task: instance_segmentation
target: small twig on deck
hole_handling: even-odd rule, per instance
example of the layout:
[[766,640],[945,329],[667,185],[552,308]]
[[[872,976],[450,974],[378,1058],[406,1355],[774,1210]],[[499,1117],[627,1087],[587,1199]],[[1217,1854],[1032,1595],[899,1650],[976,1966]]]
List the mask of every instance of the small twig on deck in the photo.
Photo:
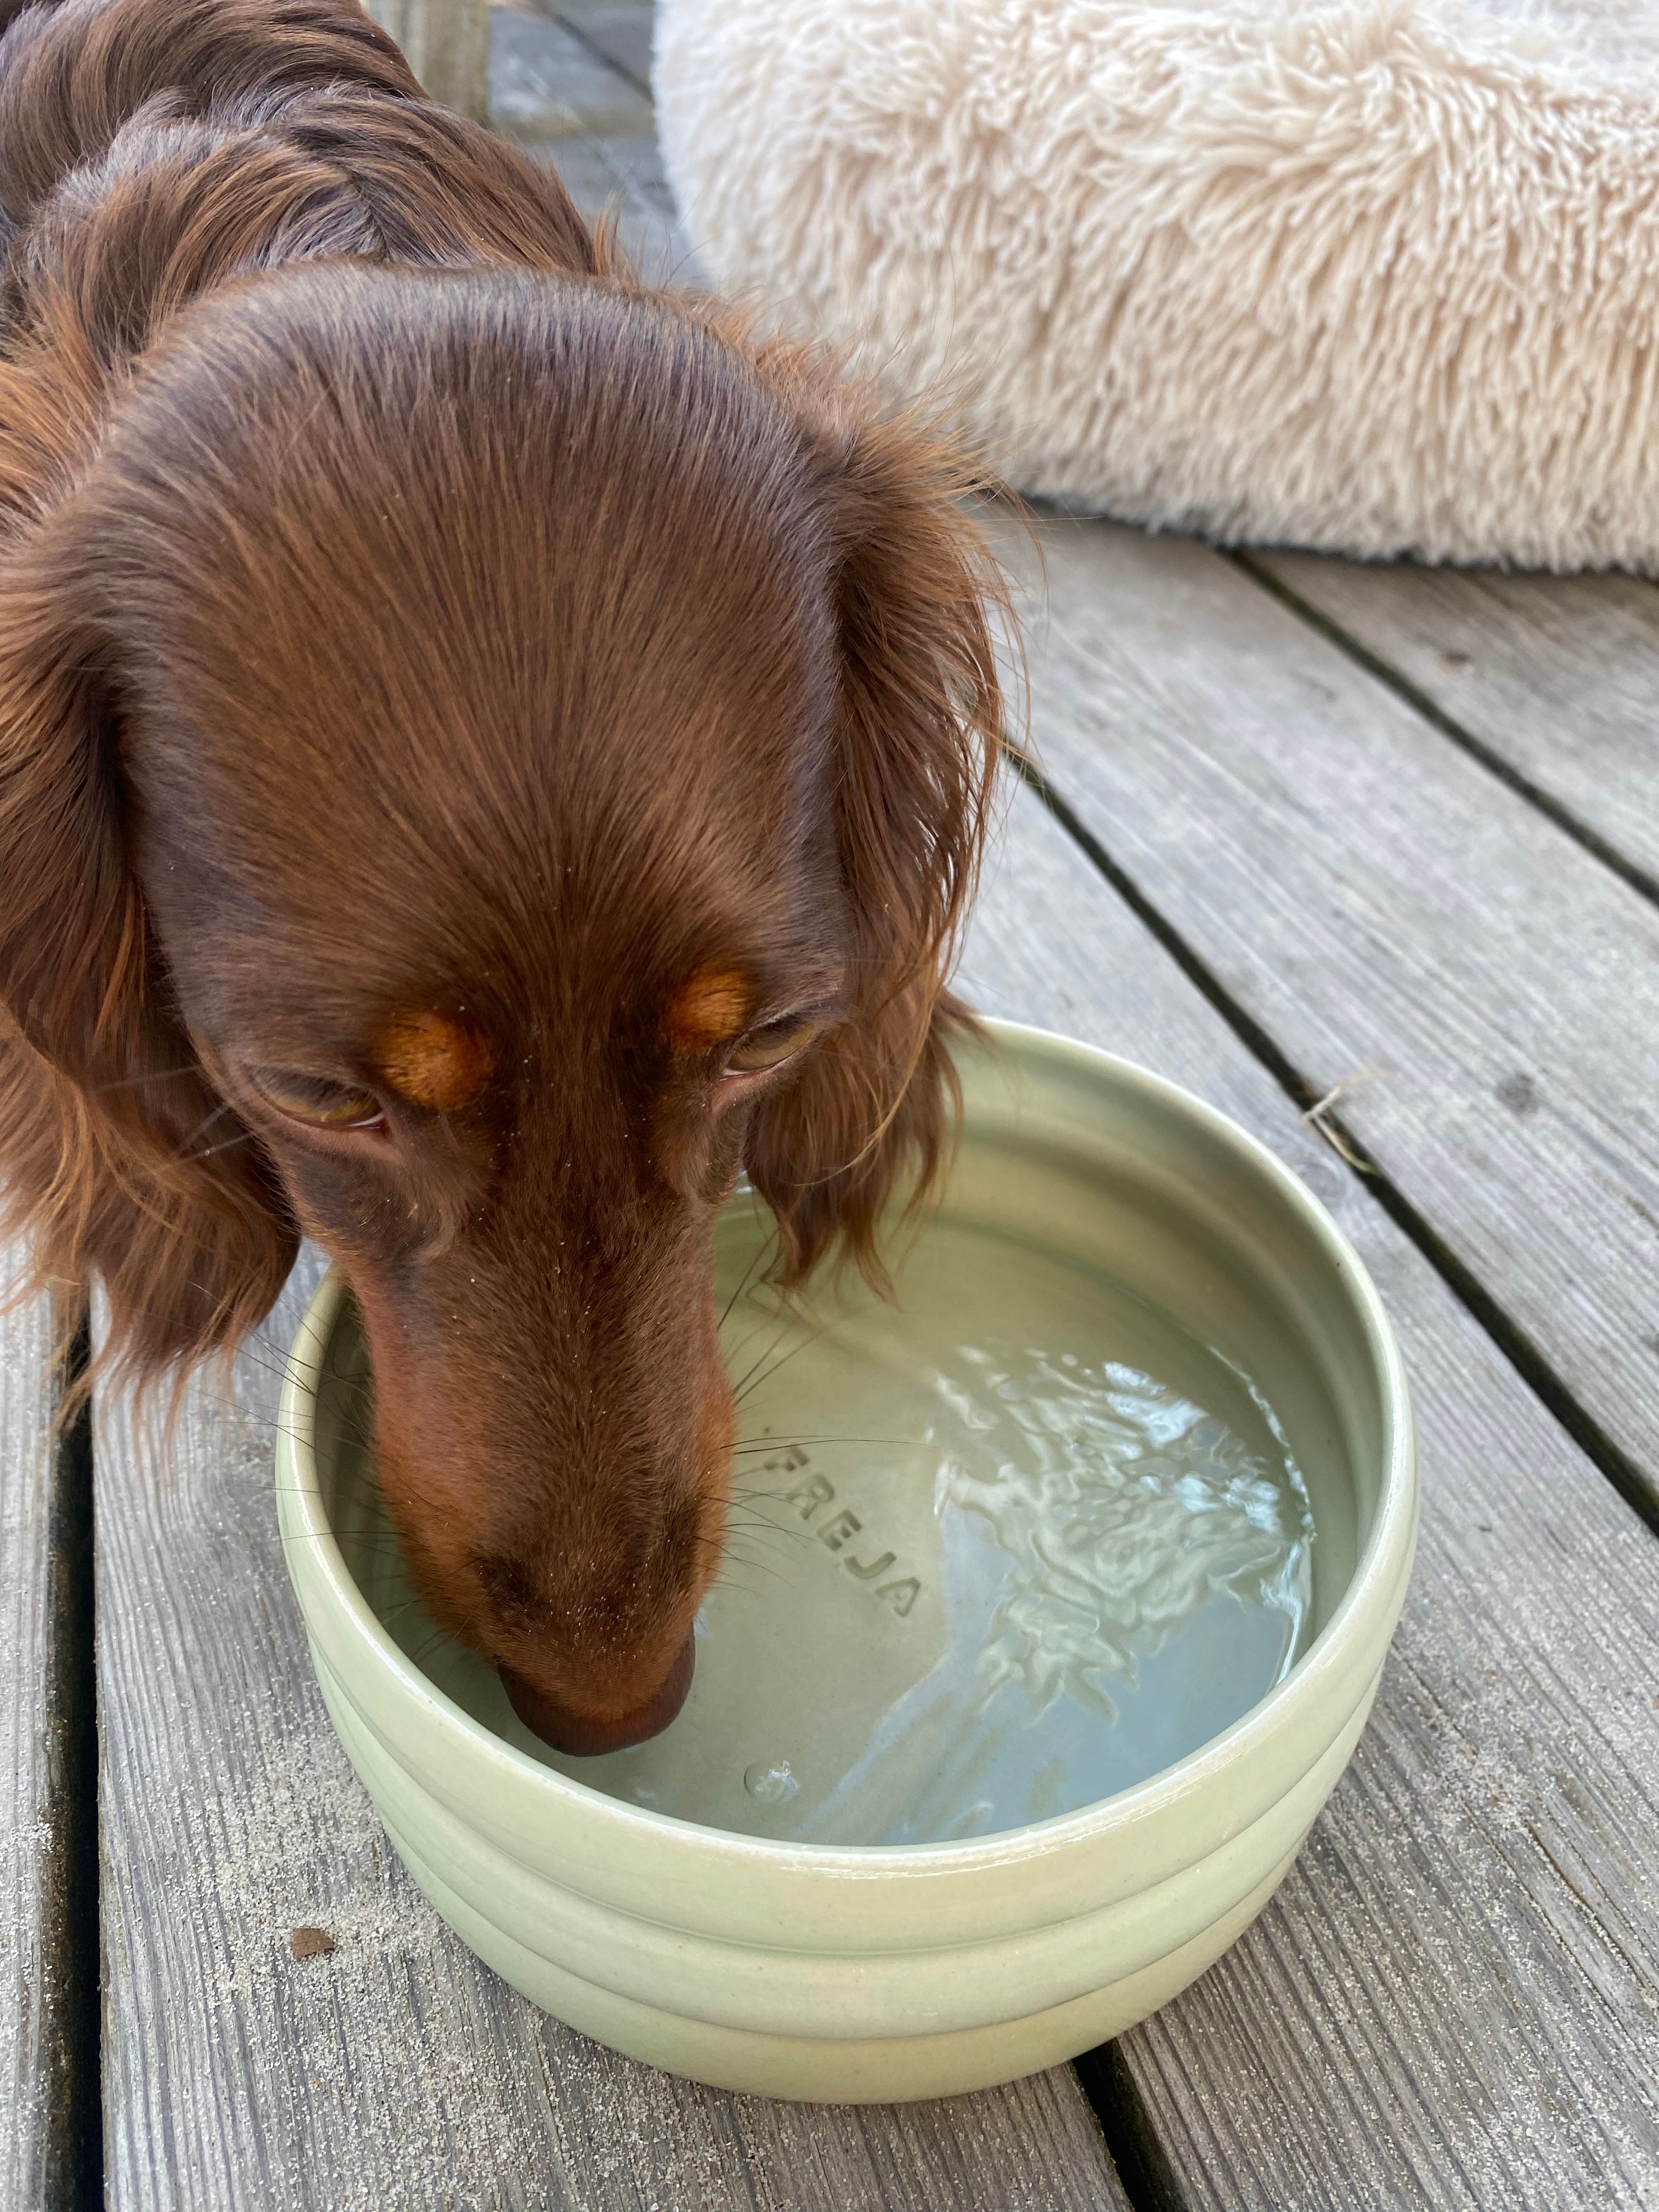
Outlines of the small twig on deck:
[[1328,1122],[1325,1116],[1345,1095],[1359,1087],[1381,1079],[1375,1071],[1360,1070],[1344,1078],[1303,1114],[1302,1120],[1319,1134],[1349,1167],[1363,1174],[1375,1173],[1372,1164],[1357,1152],[1340,1126]]

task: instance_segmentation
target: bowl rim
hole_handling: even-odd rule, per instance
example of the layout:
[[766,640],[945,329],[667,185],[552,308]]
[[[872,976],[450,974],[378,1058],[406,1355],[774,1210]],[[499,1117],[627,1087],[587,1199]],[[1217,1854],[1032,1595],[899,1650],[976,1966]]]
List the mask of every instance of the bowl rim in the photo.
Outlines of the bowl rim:
[[285,1362],[277,1420],[276,1485],[285,1551],[296,1585],[304,1569],[296,1553],[302,1545],[343,1621],[374,1664],[445,1732],[523,1787],[568,1801],[582,1817],[733,1859],[843,1875],[969,1872],[1051,1852],[1152,1816],[1250,1754],[1256,1741],[1292,1724],[1297,1711],[1317,1704],[1325,1683],[1359,1657],[1380,1607],[1388,1630],[1364,1672],[1373,1677],[1391,1637],[1414,1547],[1419,1508],[1414,1425],[1402,1354],[1379,1294],[1358,1253],[1316,1194],[1273,1151],[1219,1109],[1153,1071],[1086,1042],[1028,1024],[980,1016],[986,1040],[1024,1065],[1035,1060],[1086,1069],[1098,1079],[1190,1123],[1259,1176],[1312,1233],[1354,1302],[1382,1405],[1382,1440],[1376,1511],[1348,1583],[1329,1619],[1286,1674],[1244,1714],[1175,1762],[1123,1790],[1066,1813],[974,1838],[899,1844],[812,1844],[730,1831],[618,1799],[541,1762],[477,1721],[409,1660],[382,1625],[351,1575],[323,1507],[314,1449],[314,1400],[301,1365],[316,1366],[331,1336],[349,1289],[339,1267],[331,1261],[307,1308]]

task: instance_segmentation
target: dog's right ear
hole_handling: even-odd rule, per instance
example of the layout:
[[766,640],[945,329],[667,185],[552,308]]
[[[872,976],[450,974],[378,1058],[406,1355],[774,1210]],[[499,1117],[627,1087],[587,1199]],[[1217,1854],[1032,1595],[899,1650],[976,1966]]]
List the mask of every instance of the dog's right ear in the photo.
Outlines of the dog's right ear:
[[101,1282],[109,1295],[108,1360],[147,1382],[173,1363],[234,1345],[268,1310],[292,1265],[298,1238],[277,1183],[257,1143],[210,1083],[173,1006],[127,854],[118,755],[118,704],[103,641],[77,606],[74,555],[47,521],[27,545],[0,560],[0,1217],[29,1238],[31,1280],[62,1291]]

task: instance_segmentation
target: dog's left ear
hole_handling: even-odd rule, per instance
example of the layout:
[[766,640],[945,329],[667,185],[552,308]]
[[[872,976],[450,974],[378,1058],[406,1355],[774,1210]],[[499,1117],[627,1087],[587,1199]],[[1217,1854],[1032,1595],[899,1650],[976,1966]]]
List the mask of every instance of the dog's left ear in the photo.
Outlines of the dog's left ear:
[[128,861],[118,760],[118,710],[94,629],[75,615],[76,557],[47,520],[37,544],[0,562],[0,1218],[30,1238],[33,1283],[62,1290],[100,1280],[110,1298],[109,1362],[148,1381],[173,1363],[234,1345],[274,1302],[295,1256],[298,1237],[272,1170],[200,1066],[150,940],[143,902]]
[[842,686],[835,765],[839,854],[853,924],[850,1002],[844,1018],[806,1054],[798,1080],[757,1109],[746,1152],[750,1176],[778,1218],[781,1279],[793,1283],[836,1245],[882,1285],[878,1231],[890,1201],[923,1196],[947,1159],[957,1103],[950,1037],[973,1024],[946,986],[981,862],[1004,719],[993,622],[1006,601],[1000,574],[963,505],[975,478],[952,448],[903,422],[882,421],[849,396],[833,406],[817,436],[835,571]]

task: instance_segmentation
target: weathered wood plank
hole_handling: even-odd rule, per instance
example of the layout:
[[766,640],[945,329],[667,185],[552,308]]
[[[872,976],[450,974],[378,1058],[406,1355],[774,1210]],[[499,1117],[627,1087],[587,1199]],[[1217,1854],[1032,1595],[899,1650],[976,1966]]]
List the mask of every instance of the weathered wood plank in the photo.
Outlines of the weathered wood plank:
[[650,283],[700,283],[663,172],[650,100],[641,83],[611,64],[593,26],[583,21],[576,30],[526,0],[522,7],[493,10],[490,58],[491,115],[495,128],[556,170],[587,222],[614,215],[621,243],[635,268]]
[[985,1009],[1058,1027],[1152,1066],[1231,1114],[1296,1167],[1332,1210],[1375,1275],[1405,1346],[1419,1418],[1425,1500],[1418,1570],[1370,1728],[1300,1860],[1258,1925],[1193,1990],[1118,2045],[1189,2206],[1237,2212],[1635,2212],[1659,2197],[1659,1543],[1547,1415],[1427,1263],[1065,836],[1022,792],[971,933],[964,983]]
[[1653,884],[1659,884],[1659,589],[1647,580],[1614,574],[1565,578],[1428,568],[1407,563],[1373,567],[1301,554],[1252,555],[1255,564],[1410,684],[1470,737],[1596,835]]
[[496,7],[490,11],[489,38],[490,121],[499,132],[519,142],[538,145],[574,136],[597,139],[653,136],[653,115],[648,97],[608,62],[595,47],[552,16],[528,5],[522,8]]
[[489,120],[489,0],[363,0],[367,13],[397,40],[422,87],[433,99],[478,121]]
[[526,151],[556,169],[580,213],[590,224],[614,216],[620,244],[633,269],[648,283],[703,288],[706,284],[685,234],[676,220],[654,138],[623,137],[593,139],[569,137],[526,147]]
[[1042,526],[1048,603],[1032,639],[1033,727],[1044,768],[1083,820],[1231,995],[1319,1093],[1361,1077],[1339,1110],[1397,1186],[1584,1409],[1625,1481],[1659,1502],[1659,910],[1236,567],[1200,544],[1090,523]]
[[[573,2212],[1095,2212],[1125,2205],[1091,2112],[1066,2069],[1004,2091],[931,2106],[836,2112],[730,2098],[612,2056],[528,2006],[466,1952],[422,1900],[392,1854],[325,1720],[282,1559],[270,1493],[276,1370],[307,1283],[304,1268],[239,1372],[240,1415],[198,1380],[168,1447],[123,1406],[101,1408],[98,1463],[110,2204],[118,2212],[459,2212],[571,2207]],[[320,1925],[338,1948],[297,1963],[289,1954],[291,1929]]]
[[[53,2148],[53,2090],[61,2087],[48,1957],[54,1908],[53,1781],[48,1768],[47,1692],[52,1642],[49,1598],[52,1492],[52,1334],[49,1311],[42,1301],[0,1315],[0,2205],[26,2207],[43,2203]],[[0,1296],[4,1296],[19,1262],[16,1251],[0,1250]]]
[[599,50],[633,83],[648,95],[650,87],[654,10],[649,0],[540,0],[540,4]]

